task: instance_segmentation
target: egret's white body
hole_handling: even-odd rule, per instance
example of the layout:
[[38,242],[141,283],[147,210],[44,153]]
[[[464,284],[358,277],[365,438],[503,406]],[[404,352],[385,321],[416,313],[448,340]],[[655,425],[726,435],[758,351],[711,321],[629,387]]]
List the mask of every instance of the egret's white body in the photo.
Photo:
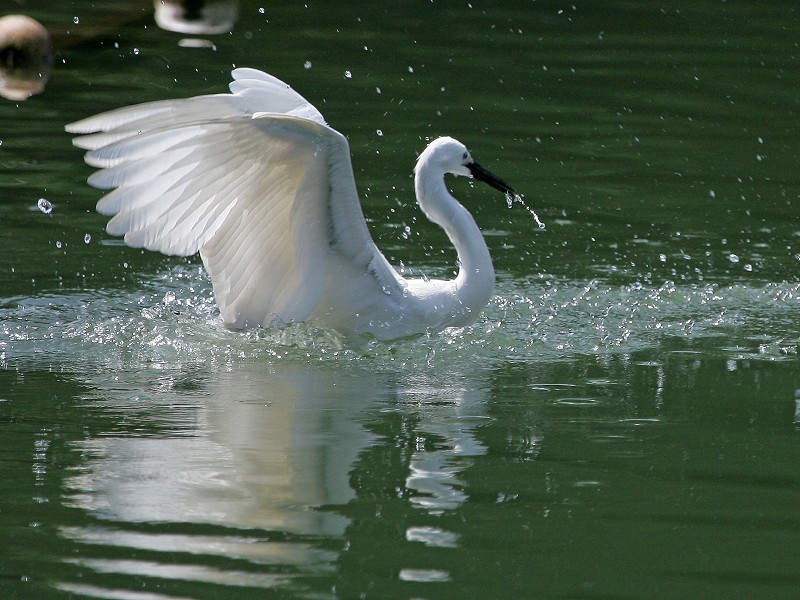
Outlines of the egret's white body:
[[472,323],[493,294],[494,272],[489,252],[479,229],[469,212],[450,195],[443,180],[446,173],[476,177],[507,193],[514,193],[509,186],[475,164],[465,146],[451,138],[437,138],[422,152],[415,167],[415,187],[418,203],[429,219],[443,227],[457,250],[460,267],[457,277],[451,281],[403,278],[388,262],[371,239],[357,195],[347,141],[343,135],[327,126],[318,110],[282,81],[255,69],[235,69],[230,93],[156,102],[117,109],[66,126],[69,132],[82,134],[73,143],[87,150],[86,163],[101,168],[88,181],[99,189],[117,188],[98,201],[98,212],[112,216],[107,232],[123,236],[128,245],[186,257],[199,252],[210,276],[223,321],[228,327],[241,329],[305,321],[348,334],[369,334],[385,340]]

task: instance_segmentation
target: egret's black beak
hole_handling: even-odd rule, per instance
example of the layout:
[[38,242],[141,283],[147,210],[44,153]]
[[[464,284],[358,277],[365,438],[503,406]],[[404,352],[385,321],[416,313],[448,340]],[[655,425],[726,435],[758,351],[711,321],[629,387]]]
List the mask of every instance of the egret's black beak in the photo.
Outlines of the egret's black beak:
[[476,180],[484,182],[492,187],[505,193],[505,194],[516,195],[516,193],[511,186],[501,179],[479,165],[478,163],[473,162],[466,165],[472,176]]

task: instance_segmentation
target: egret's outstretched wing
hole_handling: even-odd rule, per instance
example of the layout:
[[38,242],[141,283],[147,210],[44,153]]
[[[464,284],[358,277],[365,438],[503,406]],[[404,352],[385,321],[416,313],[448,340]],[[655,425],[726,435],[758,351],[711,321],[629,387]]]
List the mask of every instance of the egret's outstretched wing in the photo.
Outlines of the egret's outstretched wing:
[[251,69],[236,69],[230,93],[156,102],[112,111],[66,126],[72,133],[92,133],[75,139],[75,145],[87,149],[86,162],[101,169],[88,180],[96,187],[113,190],[98,202],[98,212],[112,216],[107,231],[123,237],[129,245],[179,255],[200,253],[210,274],[223,319],[227,325],[242,328],[278,322],[303,320],[313,313],[331,280],[329,272],[346,262],[344,273],[371,273],[370,277],[357,280],[374,288],[363,293],[378,293],[388,285],[398,285],[392,271],[372,241],[358,201],[346,138],[328,126],[314,107],[278,79]]
[[267,112],[303,118],[325,125],[324,119],[316,108],[281,80],[260,71],[248,68],[239,68],[232,72],[233,80],[230,85],[231,94],[214,94],[183,99],[158,101],[125,107],[96,115],[67,125],[67,131],[79,134],[96,134],[82,136],[74,141],[76,146],[90,150],[100,148],[120,139],[163,128],[175,129],[191,123],[235,116],[251,116],[256,113]]

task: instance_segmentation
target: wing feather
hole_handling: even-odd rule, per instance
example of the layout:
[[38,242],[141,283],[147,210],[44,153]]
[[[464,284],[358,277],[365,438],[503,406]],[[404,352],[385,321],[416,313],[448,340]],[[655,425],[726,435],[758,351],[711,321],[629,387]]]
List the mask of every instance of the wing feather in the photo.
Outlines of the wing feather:
[[[69,132],[87,134],[74,140],[76,146],[87,149],[86,162],[101,169],[88,180],[93,186],[112,190],[98,202],[98,211],[109,216],[108,233],[124,236],[127,245],[187,256],[199,252],[210,275],[223,319],[230,327],[243,328],[303,320],[323,309],[329,312],[346,311],[349,307],[320,307],[321,299],[385,294],[388,286],[399,290],[399,279],[372,242],[358,199],[346,138],[326,125],[319,111],[279,79],[253,69],[235,69],[230,93],[156,102],[113,110],[66,126]],[[325,291],[331,286],[353,287],[349,296]]]

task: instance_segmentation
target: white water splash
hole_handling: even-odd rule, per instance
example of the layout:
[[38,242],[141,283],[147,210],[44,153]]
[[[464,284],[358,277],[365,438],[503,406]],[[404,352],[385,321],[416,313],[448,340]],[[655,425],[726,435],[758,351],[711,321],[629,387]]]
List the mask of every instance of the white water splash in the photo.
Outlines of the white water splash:
[[208,280],[192,268],[178,267],[147,284],[140,292],[88,291],[16,299],[0,307],[0,367],[9,363],[78,362],[107,370],[139,364],[177,366],[192,364],[227,364],[244,360],[277,361],[332,361],[344,364],[367,364],[372,372],[426,369],[447,372],[466,358],[485,365],[557,360],[572,356],[629,354],[682,340],[687,348],[702,339],[722,353],[772,360],[790,359],[800,354],[800,337],[785,332],[796,331],[796,311],[800,297],[800,283],[778,283],[761,286],[665,283],[659,287],[636,283],[619,286],[599,281],[578,281],[549,278],[499,280],[494,298],[474,325],[387,344],[368,340],[354,346],[334,332],[298,323],[282,330],[263,329],[244,333],[229,331],[222,326]]
[[39,198],[37,205],[38,210],[45,214],[50,214],[53,210],[53,206],[51,202],[44,198]]
[[517,194],[506,194],[506,198],[507,202],[509,208],[512,208],[515,202],[520,204],[529,212],[536,222],[539,229],[545,229],[546,225],[542,222],[536,212],[526,204],[524,200],[521,195]]

